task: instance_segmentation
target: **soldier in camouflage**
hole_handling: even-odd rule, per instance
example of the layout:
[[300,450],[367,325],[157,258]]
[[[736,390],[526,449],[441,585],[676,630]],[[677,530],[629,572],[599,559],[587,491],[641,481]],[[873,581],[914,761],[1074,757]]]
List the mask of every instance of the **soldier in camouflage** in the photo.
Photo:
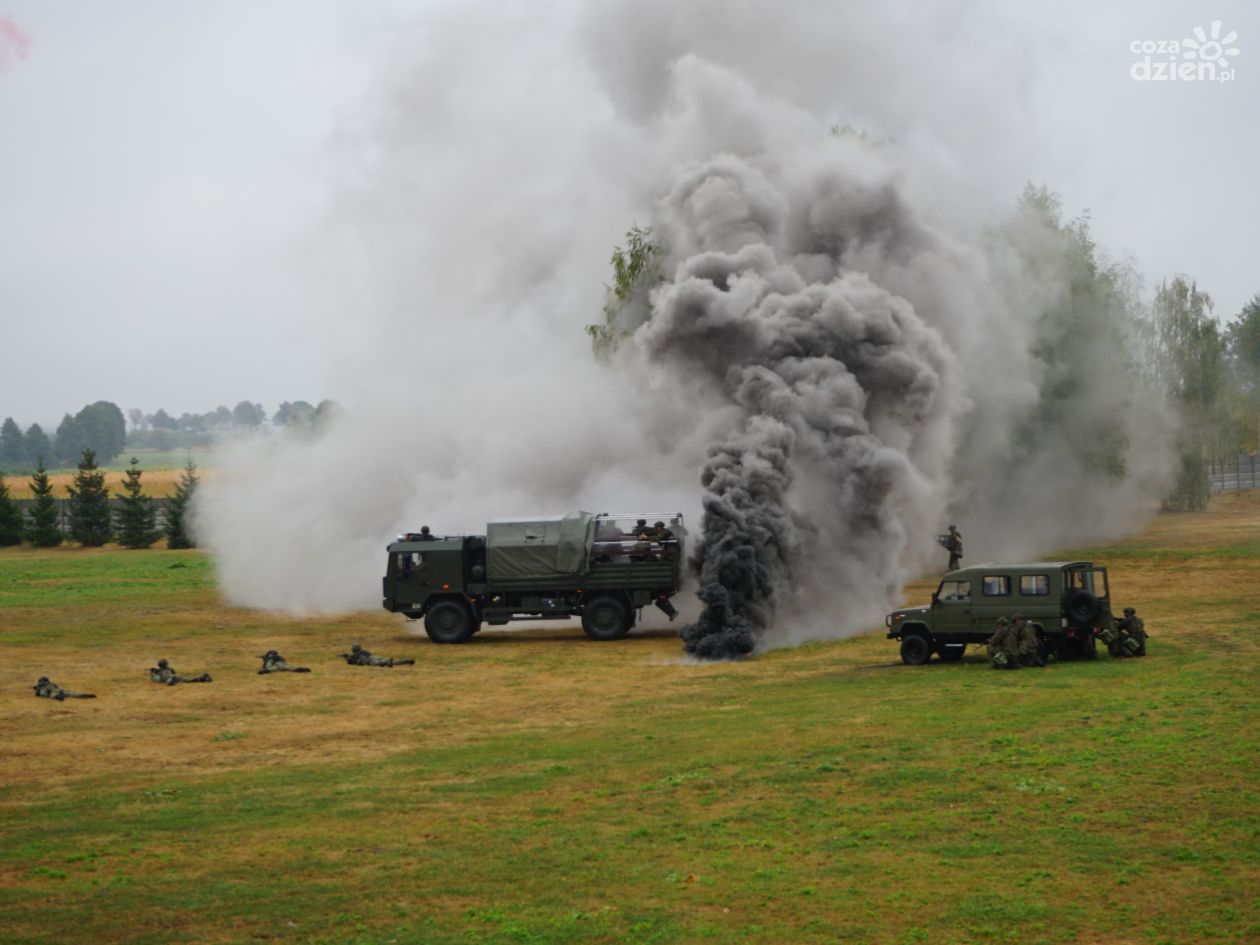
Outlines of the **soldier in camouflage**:
[[284,672],[307,673],[311,672],[310,668],[293,666],[287,663],[284,658],[273,648],[260,657],[263,662],[263,667],[257,673],[261,675],[277,672]]
[[996,622],[996,631],[986,644],[992,668],[1003,669],[1016,669],[1020,667],[1018,639],[1012,630],[1010,622],[1006,617],[999,617]]
[[195,677],[185,677],[178,674],[165,658],[159,660],[157,666],[149,668],[149,674],[151,681],[168,685],[175,685],[182,682],[191,683],[205,683],[212,682],[212,678],[208,672]]
[[375,656],[365,649],[359,643],[352,644],[351,652],[340,654],[349,665],[369,666],[392,667],[398,665],[414,665],[415,659],[397,659]]
[[68,698],[79,699],[92,699],[96,698],[95,694],[78,693],[65,690],[45,677],[41,676],[33,688],[37,697],[51,698],[59,701],[63,701]]
[[1144,628],[1144,621],[1137,615],[1133,607],[1126,607],[1123,611],[1124,617],[1116,621],[1117,652],[1112,655],[1141,657],[1146,655],[1146,642],[1148,636]]
[[1046,663],[1046,652],[1043,644],[1032,625],[1027,622],[1022,614],[1018,613],[1011,618],[1011,633],[1015,637],[1019,663],[1026,667],[1044,667]]

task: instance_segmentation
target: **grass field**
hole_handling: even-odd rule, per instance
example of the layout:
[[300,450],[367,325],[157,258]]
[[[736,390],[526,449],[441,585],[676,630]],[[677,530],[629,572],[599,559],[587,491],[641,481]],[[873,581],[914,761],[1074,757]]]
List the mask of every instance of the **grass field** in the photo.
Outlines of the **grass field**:
[[[635,943],[1239,943],[1260,941],[1260,638],[1260,496],[1226,497],[1203,515],[1160,516],[1142,537],[1114,548],[1065,550],[1108,564],[1118,604],[1136,603],[1152,636],[1147,659],[1054,664],[1046,669],[995,674],[976,653],[958,663],[906,668],[882,632],[713,666],[684,663],[675,637],[656,631],[607,645],[586,642],[579,629],[483,633],[466,646],[436,647],[382,611],[314,621],[269,617],[219,604],[209,560],[198,551],[0,550],[0,759],[0,942]],[[379,654],[416,657],[417,666],[383,670],[347,667],[334,656],[356,640]],[[163,655],[184,673],[213,672],[214,684],[167,687],[149,684],[144,670]],[[100,698],[63,704],[34,698],[29,688],[40,674]],[[257,655],[272,646],[314,673],[258,677]],[[926,600],[926,581],[909,590],[912,601]]]

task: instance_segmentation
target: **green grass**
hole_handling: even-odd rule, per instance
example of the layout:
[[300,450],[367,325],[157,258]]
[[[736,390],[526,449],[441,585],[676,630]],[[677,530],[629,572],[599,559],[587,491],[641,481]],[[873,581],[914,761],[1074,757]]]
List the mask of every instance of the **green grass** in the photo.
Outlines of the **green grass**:
[[[480,637],[466,647],[440,647],[402,637],[394,617],[368,614],[318,621],[270,618],[219,605],[208,560],[196,552],[0,552],[0,632],[10,658],[2,673],[7,781],[0,790],[0,939],[11,944],[86,939],[96,942],[533,943],[835,942],[901,943],[1250,942],[1260,937],[1260,802],[1256,636],[1240,633],[1227,653],[1201,644],[1191,602],[1168,580],[1185,556],[1160,544],[1158,527],[1134,545],[1090,552],[1140,596],[1153,639],[1148,659],[1054,664],[1045,670],[995,674],[980,660],[906,668],[882,635],[806,646],[716,668],[679,664],[676,641],[655,635],[599,646],[554,631]],[[1254,555],[1231,541],[1193,566],[1222,571],[1202,603],[1238,626],[1260,603],[1238,561]],[[179,651],[179,669],[215,671],[212,686],[158,687],[127,677],[140,643]],[[98,702],[63,706],[29,698],[27,675],[48,660],[101,689]],[[418,658],[418,667],[373,673],[331,659],[351,637]],[[255,677],[251,654],[278,638],[285,654],[316,669],[308,677]]]

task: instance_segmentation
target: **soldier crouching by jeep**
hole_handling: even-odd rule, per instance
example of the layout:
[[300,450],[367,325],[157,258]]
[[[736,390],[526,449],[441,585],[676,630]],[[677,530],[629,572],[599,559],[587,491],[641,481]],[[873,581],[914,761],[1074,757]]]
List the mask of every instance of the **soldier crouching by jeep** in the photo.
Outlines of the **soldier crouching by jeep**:
[[351,652],[340,654],[349,665],[388,667],[403,665],[415,665],[415,659],[399,659],[387,658],[373,655],[356,642],[351,648]]
[[1148,636],[1144,628],[1144,621],[1137,615],[1133,607],[1125,607],[1122,618],[1114,618],[1114,626],[1100,630],[1098,636],[1107,645],[1109,655],[1116,658],[1135,657],[1145,656]]
[[991,667],[997,669],[1016,669],[1020,667],[1018,639],[1013,631],[1009,620],[1005,617],[999,617],[996,622],[996,631],[989,639],[986,644]]

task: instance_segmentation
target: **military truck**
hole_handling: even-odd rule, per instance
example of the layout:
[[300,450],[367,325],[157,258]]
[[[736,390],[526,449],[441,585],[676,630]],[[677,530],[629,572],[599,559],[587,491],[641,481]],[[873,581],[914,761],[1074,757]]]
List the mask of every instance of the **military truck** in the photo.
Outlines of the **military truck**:
[[463,643],[486,625],[503,625],[512,621],[581,618],[584,631],[594,641],[621,639],[635,624],[643,606],[652,603],[672,618],[677,613],[669,599],[678,592],[683,574],[685,531],[682,514],[594,514],[577,510],[556,518],[504,519],[489,521],[485,535],[432,536],[428,532],[404,534],[388,545],[388,561],[383,583],[383,608],[414,620],[424,618],[427,636],[437,643]]
[[1021,612],[1053,655],[1060,659],[1094,658],[1096,654],[1095,632],[1112,625],[1107,569],[1085,561],[1006,564],[987,563],[947,572],[926,606],[897,610],[886,616],[887,638],[900,640],[901,660],[910,665],[926,664],[934,653],[947,662],[961,659],[968,644],[983,643],[993,635],[997,618]]

